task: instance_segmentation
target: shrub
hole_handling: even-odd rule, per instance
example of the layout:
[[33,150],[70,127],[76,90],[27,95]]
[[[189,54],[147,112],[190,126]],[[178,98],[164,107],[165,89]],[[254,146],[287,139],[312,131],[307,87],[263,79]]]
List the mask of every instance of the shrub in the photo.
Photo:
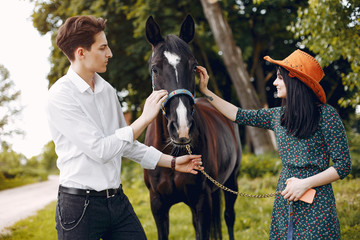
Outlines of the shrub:
[[242,157],[241,167],[240,171],[240,175],[245,175],[251,178],[262,177],[266,174],[269,174],[277,176],[280,172],[282,167],[281,162],[281,161],[278,154],[274,153],[268,153],[261,155],[256,155],[252,154],[244,153]]

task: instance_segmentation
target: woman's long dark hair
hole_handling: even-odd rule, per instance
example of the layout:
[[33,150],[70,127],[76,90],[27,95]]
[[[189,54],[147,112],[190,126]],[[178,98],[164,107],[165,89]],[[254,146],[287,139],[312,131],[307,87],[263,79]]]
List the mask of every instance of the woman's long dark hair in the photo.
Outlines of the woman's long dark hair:
[[318,128],[320,119],[320,110],[321,102],[312,90],[308,87],[301,81],[295,77],[293,78],[289,77],[289,72],[282,67],[278,67],[280,73],[283,78],[286,88],[287,96],[284,98],[282,103],[283,113],[281,117],[281,125],[287,129],[287,134],[303,139],[307,138],[314,134]]

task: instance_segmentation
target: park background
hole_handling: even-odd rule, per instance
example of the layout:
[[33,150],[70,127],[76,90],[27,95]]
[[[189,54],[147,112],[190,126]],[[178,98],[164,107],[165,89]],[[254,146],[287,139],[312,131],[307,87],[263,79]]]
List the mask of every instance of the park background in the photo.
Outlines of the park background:
[[[145,98],[151,93],[151,83],[147,62],[152,49],[145,39],[144,28],[147,17],[152,15],[161,27],[163,35],[170,33],[177,34],[181,23],[187,13],[194,17],[196,25],[196,37],[190,45],[199,63],[207,68],[210,74],[210,88],[228,101],[245,108],[277,107],[281,103],[275,96],[276,89],[271,85],[275,77],[274,67],[263,61],[263,56],[268,55],[275,59],[283,59],[296,49],[301,49],[315,56],[324,68],[326,75],[321,83],[327,94],[327,102],[336,108],[342,118],[347,131],[353,165],[351,175],[344,180],[334,183],[335,192],[343,239],[359,239],[360,225],[360,179],[360,131],[359,110],[360,94],[359,89],[360,47],[360,1],[287,1],[283,0],[225,1],[208,0],[194,1],[187,0],[173,1],[142,0],[132,1],[100,0],[93,1],[77,0],[46,0],[17,0],[29,3],[33,6],[28,16],[33,25],[51,44],[48,61],[50,65],[46,73],[49,86],[65,73],[69,65],[67,59],[54,44],[57,29],[69,16],[89,14],[108,19],[107,37],[114,56],[109,63],[107,73],[102,75],[119,91],[119,99],[130,121],[140,115]],[[6,62],[0,62],[0,190],[46,180],[49,174],[57,174],[54,146],[52,142],[45,143],[39,155],[29,156],[16,149],[14,140],[25,134],[26,121],[22,125],[17,122],[24,110],[19,101],[22,94],[12,79],[13,73],[7,69]],[[268,132],[247,128],[240,128],[244,152],[239,182],[241,192],[267,193],[274,192],[281,164],[271,137]],[[273,199],[245,199],[239,198],[236,203],[236,239],[267,239]],[[125,160],[122,175],[123,185],[144,227],[149,239],[156,239],[156,228],[151,215],[148,193],[144,185],[140,166]],[[53,202],[36,216],[11,226],[11,233],[0,236],[0,239],[56,239]],[[170,239],[194,239],[190,213],[186,206],[179,204],[171,209]],[[26,32],[22,32],[23,45],[32,50],[31,39],[27,39]],[[14,50],[13,54],[20,59],[23,52]],[[3,38],[11,38],[11,31],[5,31]],[[33,89],[33,96],[47,94]],[[28,82],[41,81],[28,75]],[[43,125],[34,131],[41,132],[47,127]],[[223,223],[223,235],[226,240],[226,227]],[[252,138],[251,131],[256,131],[257,138]],[[232,74],[238,69],[244,74]],[[251,86],[249,93],[243,86]],[[21,28],[12,31],[21,32]]]

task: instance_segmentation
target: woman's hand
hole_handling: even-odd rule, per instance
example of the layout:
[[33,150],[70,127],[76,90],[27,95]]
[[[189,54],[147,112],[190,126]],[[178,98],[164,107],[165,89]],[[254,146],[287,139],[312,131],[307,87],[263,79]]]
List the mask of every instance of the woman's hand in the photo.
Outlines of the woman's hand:
[[156,91],[153,91],[147,99],[146,99],[143,111],[141,117],[143,117],[146,124],[146,126],[151,123],[158,114],[160,109],[161,105],[168,95],[168,92],[165,90],[160,90]]
[[196,174],[199,172],[195,170],[201,170],[205,169],[201,166],[202,164],[201,159],[201,155],[185,155],[176,158],[175,170],[181,172]]
[[207,92],[208,88],[207,88],[209,77],[207,71],[204,67],[200,66],[197,66],[197,71],[199,74],[200,75],[199,88],[200,91],[205,94]]
[[286,199],[290,201],[298,201],[303,194],[310,188],[308,187],[305,179],[299,179],[294,177],[292,178],[287,179],[286,184],[287,185],[285,189],[281,192],[282,196],[284,196],[284,199]]

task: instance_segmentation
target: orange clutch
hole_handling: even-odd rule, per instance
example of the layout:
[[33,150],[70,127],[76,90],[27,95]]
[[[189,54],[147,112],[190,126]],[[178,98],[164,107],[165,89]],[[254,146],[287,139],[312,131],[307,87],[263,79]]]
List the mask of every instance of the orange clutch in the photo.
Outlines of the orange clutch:
[[316,193],[316,190],[314,189],[310,189],[308,190],[301,196],[299,200],[304,201],[302,202],[306,202],[310,204],[313,202],[314,197]]
[[[316,193],[316,190],[314,189],[310,189],[308,190],[301,196],[299,200],[300,200],[307,203],[311,204],[312,203]],[[292,182],[290,181],[290,179],[288,183]]]

